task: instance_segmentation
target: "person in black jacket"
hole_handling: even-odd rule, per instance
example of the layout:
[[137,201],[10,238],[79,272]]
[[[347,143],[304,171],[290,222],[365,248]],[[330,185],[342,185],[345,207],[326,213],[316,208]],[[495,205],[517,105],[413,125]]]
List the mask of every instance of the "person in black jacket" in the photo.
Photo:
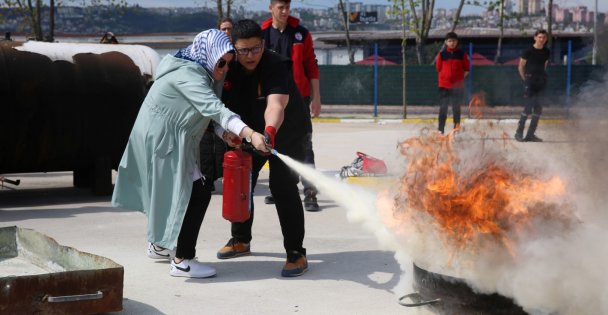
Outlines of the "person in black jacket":
[[[306,131],[305,124],[311,122],[304,111],[307,109],[303,102],[291,72],[291,61],[287,58],[264,48],[264,43],[260,26],[252,20],[241,20],[234,25],[232,34],[237,56],[237,63],[231,66],[224,83],[222,99],[228,108],[240,115],[241,119],[254,129],[265,133],[271,146],[279,152],[297,160],[303,160]],[[259,172],[267,160],[270,168],[269,181],[270,190],[274,198],[284,240],[284,245],[287,255],[287,261],[281,273],[283,277],[293,277],[301,275],[307,271],[308,267],[306,256],[306,250],[303,246],[304,232],[304,211],[298,188],[299,176],[275,155],[265,156],[253,153],[252,178],[252,186],[254,190],[258,178]],[[232,223],[231,233],[232,237],[225,246],[217,252],[218,259],[227,259],[249,254],[254,211],[252,199],[250,219],[243,223]]]
[[[521,115],[515,135],[515,139],[519,141],[542,142],[542,139],[536,136],[535,132],[537,128],[542,111],[541,99],[546,86],[547,80],[546,69],[549,63],[550,53],[549,49],[545,47],[548,37],[547,31],[541,29],[535,33],[533,46],[524,52],[520,59],[518,70],[520,76],[524,83],[524,110]],[[531,121],[526,136],[523,136],[526,120],[531,113],[532,115]]]

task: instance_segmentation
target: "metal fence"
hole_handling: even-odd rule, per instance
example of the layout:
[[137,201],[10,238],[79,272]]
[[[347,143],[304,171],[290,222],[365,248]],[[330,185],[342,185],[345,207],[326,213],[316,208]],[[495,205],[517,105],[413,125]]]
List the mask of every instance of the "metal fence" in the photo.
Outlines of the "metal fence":
[[[377,43],[372,43],[357,48],[363,52],[363,60],[354,60],[360,64],[350,65],[320,65],[322,103],[330,105],[402,105],[402,59],[400,46]],[[496,44],[484,44],[462,43],[461,47],[473,60],[469,77],[465,80],[467,96],[484,91],[489,106],[520,105],[522,101],[523,85],[518,73],[517,66],[521,52],[530,47],[529,41],[519,41],[503,46],[499,65],[495,65],[492,59],[496,51]],[[579,92],[581,87],[590,81],[601,81],[608,67],[582,64],[588,54],[588,46],[581,42],[566,41],[552,48],[551,64],[548,68],[547,105],[564,106]],[[437,73],[434,64],[417,65],[415,47],[409,46],[406,52],[408,65],[406,70],[407,90],[407,105],[433,105],[438,103]],[[441,48],[441,42],[424,46],[426,61],[431,62]],[[378,67],[373,65],[378,55]]]
[[[326,65],[319,66],[321,75],[321,94],[323,104],[334,105],[374,105],[374,65]],[[471,79],[467,81],[466,89],[468,93],[485,92],[489,106],[512,105],[520,105],[522,100],[523,86],[518,74],[516,66],[473,66],[471,73]],[[407,67],[407,94],[407,104],[414,105],[436,105],[438,100],[437,73],[433,65],[413,65]],[[377,85],[377,105],[402,105],[402,65],[385,65],[378,66]],[[547,91],[547,101],[549,105],[565,106],[569,100],[567,91],[568,77],[568,66],[550,66],[547,71],[549,77]],[[600,81],[607,68],[600,66],[578,65],[572,67],[570,73],[570,96],[575,96],[588,81]]]

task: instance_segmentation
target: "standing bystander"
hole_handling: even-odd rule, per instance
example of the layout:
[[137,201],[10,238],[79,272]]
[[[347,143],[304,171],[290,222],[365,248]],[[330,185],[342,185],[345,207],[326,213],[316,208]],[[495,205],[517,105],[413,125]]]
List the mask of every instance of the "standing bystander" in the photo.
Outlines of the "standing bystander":
[[117,44],[119,43],[116,37],[113,32],[106,32],[102,37],[100,41],[100,43],[105,44]]
[[231,36],[233,25],[234,24],[232,19],[227,17],[221,18],[218,24],[218,29],[226,34],[232,41],[232,34]]
[[440,97],[440,105],[438,129],[441,134],[443,134],[447,117],[448,108],[451,104],[453,114],[454,130],[458,131],[460,128],[461,106],[464,102],[464,79],[468,74],[470,65],[468,55],[458,47],[458,38],[457,34],[453,32],[446,33],[445,41],[446,49],[440,52],[436,59],[436,68],[438,72],[438,82]]
[[[290,6],[291,0],[271,0],[269,7],[271,15],[262,25],[265,47],[279,54],[291,59],[293,63],[292,68],[294,78],[305,105],[311,107],[306,113],[306,118],[310,121],[311,117],[319,117],[321,106],[318,65],[314,51],[312,37],[309,31],[298,23],[301,23],[297,18],[290,16]],[[304,206],[307,211],[320,211],[316,196],[318,192],[315,186],[302,178],[304,189]],[[312,123],[306,123],[306,129],[305,156],[303,162],[313,167],[315,163],[312,139]],[[274,203],[274,196],[266,196],[265,202],[269,204]]]
[[[521,56],[518,68],[519,74],[524,83],[524,109],[520,117],[515,135],[516,141],[542,142],[542,139],[536,136],[535,134],[542,112],[542,98],[547,82],[547,78],[546,69],[549,63],[550,53],[549,49],[545,47],[548,37],[548,32],[542,29],[535,32],[533,46],[525,51]],[[532,116],[525,138],[523,135],[527,118],[531,114]]]

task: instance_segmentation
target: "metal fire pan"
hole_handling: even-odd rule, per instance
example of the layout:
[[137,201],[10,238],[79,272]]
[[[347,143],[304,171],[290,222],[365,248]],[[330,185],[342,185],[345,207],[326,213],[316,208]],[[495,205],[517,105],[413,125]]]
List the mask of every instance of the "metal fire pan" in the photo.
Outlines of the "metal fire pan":
[[107,258],[79,251],[73,248],[59,245],[54,239],[32,230],[14,227],[0,227],[0,314],[95,314],[122,310],[124,270],[122,266]]
[[400,304],[407,306],[421,306],[426,305],[435,311],[440,314],[466,314],[519,315],[526,315],[527,313],[511,299],[496,293],[492,294],[483,294],[474,292],[470,286],[462,279],[458,278],[431,272],[418,266],[413,263],[413,271],[416,293],[406,295],[400,299]]

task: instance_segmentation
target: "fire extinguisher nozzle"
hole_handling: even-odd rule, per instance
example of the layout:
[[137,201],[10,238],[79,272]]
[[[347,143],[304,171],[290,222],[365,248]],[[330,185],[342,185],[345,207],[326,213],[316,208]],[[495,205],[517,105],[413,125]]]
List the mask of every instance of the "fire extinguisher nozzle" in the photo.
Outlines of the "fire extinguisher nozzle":
[[271,149],[271,154],[276,155],[274,156],[278,156],[278,152],[274,149]]

